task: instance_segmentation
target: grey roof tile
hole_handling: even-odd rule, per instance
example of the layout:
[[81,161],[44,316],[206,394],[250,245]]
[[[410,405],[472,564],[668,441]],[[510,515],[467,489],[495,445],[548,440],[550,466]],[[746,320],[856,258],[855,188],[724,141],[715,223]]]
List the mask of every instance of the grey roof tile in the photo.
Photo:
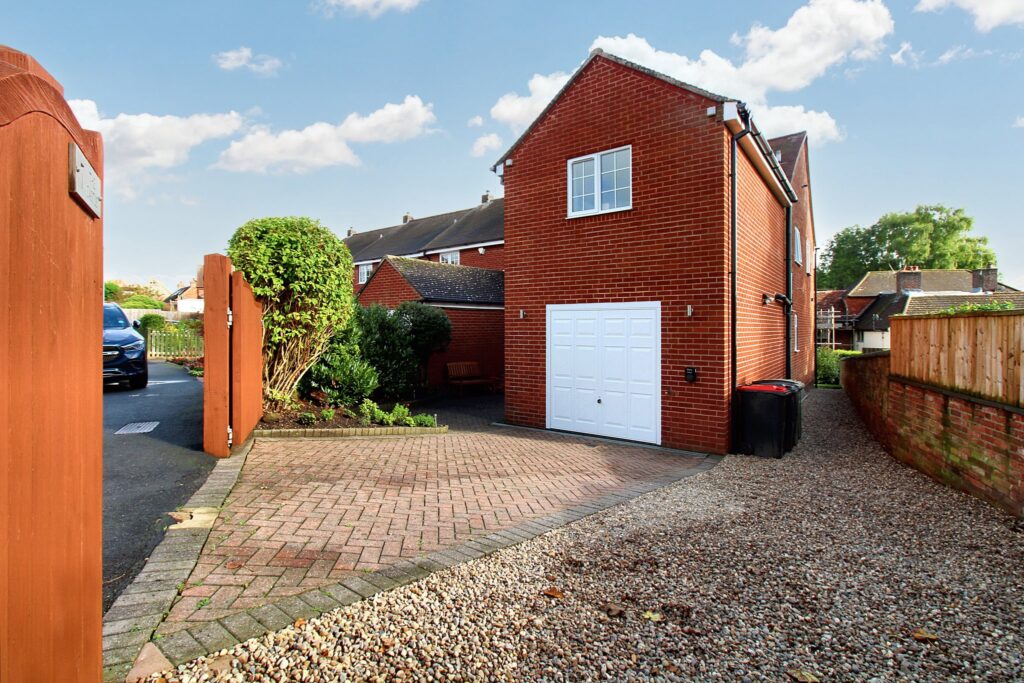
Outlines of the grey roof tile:
[[[504,305],[504,271],[465,266],[444,264],[425,260],[390,256],[386,260],[421,296],[423,301],[434,303],[455,303],[489,305]],[[381,264],[373,275],[374,277],[385,264]]]

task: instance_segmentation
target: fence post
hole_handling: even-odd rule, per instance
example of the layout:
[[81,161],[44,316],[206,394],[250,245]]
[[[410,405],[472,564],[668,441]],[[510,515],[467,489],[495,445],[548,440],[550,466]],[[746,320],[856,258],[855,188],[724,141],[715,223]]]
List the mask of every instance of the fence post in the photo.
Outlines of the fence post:
[[204,331],[205,360],[204,365],[204,452],[219,457],[230,456],[229,433],[230,403],[230,338],[228,313],[230,301],[231,263],[229,258],[220,254],[207,254],[204,259],[205,300]]
[[96,683],[102,678],[102,268],[102,141],[98,133],[83,130],[64,99],[62,87],[31,56],[0,45],[0,388],[0,556],[0,681],[70,681]]

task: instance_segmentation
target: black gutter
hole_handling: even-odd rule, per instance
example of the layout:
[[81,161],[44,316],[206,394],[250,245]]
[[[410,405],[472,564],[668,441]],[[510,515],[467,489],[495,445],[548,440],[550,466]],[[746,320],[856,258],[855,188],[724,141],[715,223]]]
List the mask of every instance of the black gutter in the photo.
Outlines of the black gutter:
[[785,327],[785,379],[792,379],[792,354],[793,278],[792,266],[793,260],[793,246],[792,242],[793,226],[792,206],[787,206],[785,210],[786,214],[786,236],[785,243],[786,255],[785,260],[786,282],[786,301],[784,305]]

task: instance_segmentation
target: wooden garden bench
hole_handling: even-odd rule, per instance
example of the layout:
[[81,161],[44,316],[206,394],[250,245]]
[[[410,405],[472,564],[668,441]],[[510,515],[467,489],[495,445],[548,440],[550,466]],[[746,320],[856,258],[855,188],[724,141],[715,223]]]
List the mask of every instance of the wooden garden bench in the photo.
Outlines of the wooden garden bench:
[[475,361],[460,361],[446,364],[447,372],[447,377],[449,385],[454,385],[459,386],[460,396],[464,391],[465,387],[469,385],[484,385],[493,390],[497,382],[497,378],[483,376],[481,372],[479,362]]

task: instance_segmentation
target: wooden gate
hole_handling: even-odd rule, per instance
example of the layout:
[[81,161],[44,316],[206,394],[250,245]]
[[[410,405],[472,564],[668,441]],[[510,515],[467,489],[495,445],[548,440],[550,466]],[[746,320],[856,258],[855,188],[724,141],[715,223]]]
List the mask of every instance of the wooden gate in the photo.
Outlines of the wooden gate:
[[220,254],[209,254],[204,257],[204,338],[205,347],[204,370],[204,451],[216,457],[230,456],[232,445],[241,444],[248,440],[262,415],[262,307],[241,272],[233,272],[230,258]]
[[0,681],[100,681],[102,674],[102,249],[102,142],[99,134],[83,130],[72,113],[56,80],[29,56],[0,45]]

